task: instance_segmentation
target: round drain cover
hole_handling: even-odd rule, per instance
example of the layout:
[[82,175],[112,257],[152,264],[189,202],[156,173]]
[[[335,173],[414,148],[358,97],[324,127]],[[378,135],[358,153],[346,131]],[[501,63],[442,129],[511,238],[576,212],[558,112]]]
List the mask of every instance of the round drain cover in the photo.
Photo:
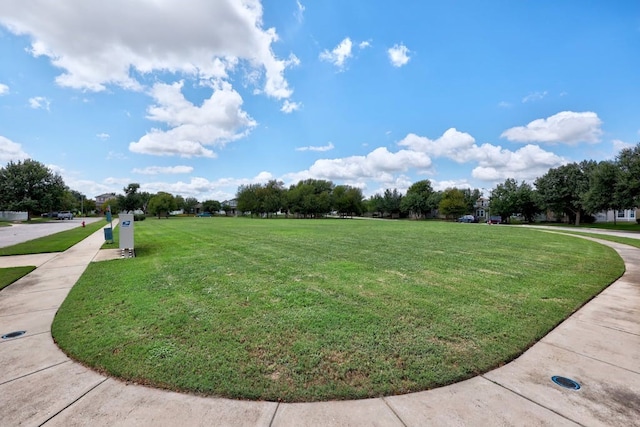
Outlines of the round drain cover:
[[18,337],[23,335],[27,332],[25,331],[17,331],[2,335],[2,339],[8,339]]
[[565,388],[568,388],[574,390],[579,390],[581,387],[579,383],[569,378],[564,377],[560,376],[552,376],[551,378],[554,383],[559,385]]

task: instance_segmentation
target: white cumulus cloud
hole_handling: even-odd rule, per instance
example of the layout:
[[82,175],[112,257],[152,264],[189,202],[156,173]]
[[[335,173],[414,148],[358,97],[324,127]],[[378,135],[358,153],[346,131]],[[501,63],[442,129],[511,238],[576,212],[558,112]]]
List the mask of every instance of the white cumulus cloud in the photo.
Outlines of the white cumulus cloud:
[[365,179],[371,179],[382,182],[392,181],[394,173],[405,172],[411,169],[425,170],[431,167],[432,163],[430,158],[426,154],[414,151],[402,150],[395,152],[391,152],[385,147],[379,147],[365,156],[353,156],[342,158],[317,160],[308,170],[286,175],[284,179],[293,180],[310,178],[336,180],[361,181]]
[[144,168],[134,168],[131,172],[146,175],[172,174],[187,174],[193,172],[194,168],[190,166],[178,165],[180,166],[170,166],[166,167],[156,166],[151,166]]
[[475,163],[479,165],[473,169],[472,174],[474,178],[490,181],[503,180],[507,178],[514,178],[518,180],[531,180],[545,173],[550,168],[559,166],[567,161],[553,153],[546,151],[535,145],[528,145],[516,151],[512,151],[498,146],[486,143],[479,146],[470,134],[458,131],[454,128],[450,128],[440,137],[434,140],[414,134],[409,134],[397,144],[413,150],[425,153],[430,156],[447,158],[459,163]]
[[271,45],[279,39],[275,28],[263,28],[263,9],[260,0],[192,0],[186,5],[179,2],[110,0],[104,1],[67,0],[60,2],[45,0],[5,0],[0,3],[0,24],[15,34],[28,36],[31,40],[31,54],[47,57],[53,65],[64,72],[55,78],[58,85],[100,92],[110,84],[132,89],[142,88],[136,76],[156,71],[186,74],[205,79],[226,77],[241,60],[251,70],[256,69],[264,74],[263,90],[267,95],[280,99],[289,97],[292,92],[283,73],[292,61],[279,59],[273,52]]
[[570,145],[574,145],[580,142],[595,143],[599,142],[602,134],[601,126],[602,122],[595,112],[583,112],[563,111],[544,119],[538,119],[531,122],[524,126],[519,126],[508,129],[501,134],[501,137],[513,142],[518,142],[527,143],[531,142],[550,143],[565,143]]
[[541,91],[543,92],[537,91],[539,92],[533,92],[522,98],[522,103],[532,102],[541,100],[547,96],[548,92],[546,91]]
[[30,157],[27,153],[22,150],[21,144],[12,141],[4,136],[0,136],[0,162],[4,163],[8,163],[10,161],[19,161]]
[[285,100],[282,106],[280,111],[284,112],[285,114],[289,114],[300,109],[302,106],[302,104],[297,102],[293,102],[288,100]]
[[347,37],[340,42],[332,51],[325,50],[319,54],[320,59],[331,63],[340,69],[344,68],[346,60],[352,56],[352,51],[353,43],[351,39]]
[[392,65],[395,67],[400,67],[406,65],[410,59],[409,54],[410,50],[403,44],[396,44],[391,48],[389,48],[387,52]]
[[29,106],[34,109],[44,109],[48,111],[50,110],[50,102],[46,97],[36,96],[38,97],[33,97],[28,100],[29,102]]
[[110,138],[110,135],[107,133],[102,132],[97,134],[96,137],[102,140],[106,140]]
[[215,157],[215,153],[207,146],[223,147],[226,143],[243,137],[257,124],[242,108],[243,99],[227,82],[221,82],[214,88],[211,97],[203,102],[201,106],[197,106],[186,99],[182,93],[183,81],[172,84],[156,83],[150,93],[157,103],[149,108],[147,118],[170,126],[169,130],[154,129],[135,142],[128,144],[131,152],[168,156],[175,155],[183,157]]
[[294,150],[299,151],[311,151],[322,152],[329,151],[335,148],[332,142],[330,142],[326,145],[322,146],[310,146],[298,147]]
[[0,96],[5,95],[9,93],[9,86],[8,86],[4,84],[0,83]]

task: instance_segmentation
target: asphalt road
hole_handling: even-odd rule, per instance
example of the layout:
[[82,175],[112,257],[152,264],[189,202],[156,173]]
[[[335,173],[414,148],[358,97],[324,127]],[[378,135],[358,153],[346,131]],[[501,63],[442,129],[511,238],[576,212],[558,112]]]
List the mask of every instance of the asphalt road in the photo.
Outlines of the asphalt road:
[[79,217],[72,220],[56,220],[44,223],[24,224],[13,224],[8,227],[0,227],[0,247],[4,247],[60,232],[81,226],[83,220],[87,224],[98,221],[104,221],[104,218],[100,217],[85,218]]

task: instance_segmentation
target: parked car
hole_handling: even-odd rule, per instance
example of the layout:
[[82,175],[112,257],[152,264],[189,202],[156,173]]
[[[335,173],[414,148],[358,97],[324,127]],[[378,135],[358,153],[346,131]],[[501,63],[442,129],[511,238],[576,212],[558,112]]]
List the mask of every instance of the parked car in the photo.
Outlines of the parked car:
[[212,214],[209,212],[202,212],[195,215],[198,217],[212,217]]
[[57,219],[62,220],[66,219],[71,220],[73,219],[73,214],[69,211],[62,211],[57,214]]
[[491,217],[487,220],[487,224],[500,224],[501,222],[501,216],[489,216]]
[[458,218],[457,222],[468,223],[473,223],[478,222],[474,215],[465,215],[463,216]]

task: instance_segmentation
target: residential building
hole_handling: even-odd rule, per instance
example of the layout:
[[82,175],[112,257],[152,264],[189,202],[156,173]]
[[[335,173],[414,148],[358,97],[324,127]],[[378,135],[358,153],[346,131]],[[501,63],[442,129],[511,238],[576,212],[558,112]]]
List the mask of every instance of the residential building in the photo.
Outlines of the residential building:
[[95,200],[97,209],[100,209],[101,205],[107,201],[107,200],[114,199],[117,197],[115,193],[105,193],[95,197]]
[[606,212],[602,212],[595,214],[596,222],[636,222],[640,209],[625,209],[623,210],[610,210]]

